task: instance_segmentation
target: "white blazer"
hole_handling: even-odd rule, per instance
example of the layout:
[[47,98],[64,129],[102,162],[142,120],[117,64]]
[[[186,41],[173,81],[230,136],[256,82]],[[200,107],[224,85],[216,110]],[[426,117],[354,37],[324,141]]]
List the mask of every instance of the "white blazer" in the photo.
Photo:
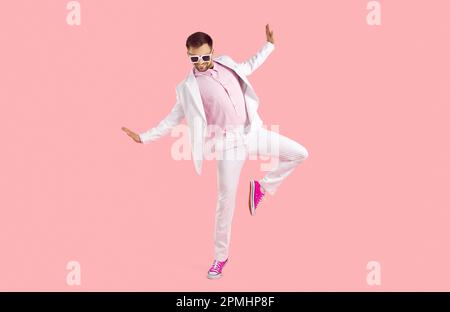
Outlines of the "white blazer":
[[[176,102],[170,112],[157,126],[139,134],[141,141],[145,144],[158,139],[167,134],[186,117],[187,124],[189,128],[189,132],[191,147],[191,151],[195,169],[198,175],[201,175],[203,155],[203,147],[205,139],[207,123],[203,105],[198,85],[193,70],[190,70],[186,78],[176,86]],[[262,126],[263,123],[257,111],[259,103],[259,99],[253,89],[247,77],[257,69],[266,59],[275,48],[274,44],[266,41],[261,49],[253,56],[241,63],[237,63],[230,57],[226,55],[219,56],[213,60],[233,70],[244,81],[241,85],[245,100],[246,107],[250,125],[250,132]]]

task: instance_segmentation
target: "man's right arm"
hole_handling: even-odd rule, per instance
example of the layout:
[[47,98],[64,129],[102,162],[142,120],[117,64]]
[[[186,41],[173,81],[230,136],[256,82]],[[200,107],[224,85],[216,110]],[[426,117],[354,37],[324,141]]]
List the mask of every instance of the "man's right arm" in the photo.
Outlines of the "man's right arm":
[[173,128],[181,122],[185,115],[183,108],[181,105],[180,99],[177,92],[177,100],[171,111],[169,113],[164,119],[160,121],[158,125],[144,132],[139,133],[139,137],[142,143],[146,144],[152,141],[154,141],[164,136],[170,132]]

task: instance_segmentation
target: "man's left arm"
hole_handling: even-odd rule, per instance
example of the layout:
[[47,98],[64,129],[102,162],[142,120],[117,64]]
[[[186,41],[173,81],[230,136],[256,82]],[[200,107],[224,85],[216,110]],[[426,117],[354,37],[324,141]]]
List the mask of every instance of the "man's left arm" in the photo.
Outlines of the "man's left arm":
[[266,26],[266,36],[267,40],[264,44],[262,48],[253,56],[247,60],[241,63],[237,64],[242,73],[248,76],[254,72],[267,58],[273,51],[275,49],[273,33],[273,30],[271,31],[268,24]]

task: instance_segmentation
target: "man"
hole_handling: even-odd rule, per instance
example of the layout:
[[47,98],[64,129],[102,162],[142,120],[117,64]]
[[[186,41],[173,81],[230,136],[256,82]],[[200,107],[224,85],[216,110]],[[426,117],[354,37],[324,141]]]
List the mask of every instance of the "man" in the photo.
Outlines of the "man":
[[[211,141],[216,152],[220,152],[221,157],[217,158],[217,199],[215,223],[215,259],[206,277],[213,279],[221,277],[224,265],[228,262],[231,228],[240,173],[247,155],[275,156],[279,161],[277,166],[268,172],[262,180],[250,180],[248,205],[251,215],[255,215],[256,209],[264,197],[266,192],[273,195],[280,184],[294,169],[309,156],[306,148],[294,141],[273,131],[266,130],[257,111],[259,101],[247,77],[260,66],[274,49],[274,36],[267,23],[266,28],[267,41],[259,52],[243,63],[236,62],[226,55],[214,58],[213,42],[210,36],[202,32],[197,32],[190,35],[186,41],[187,55],[194,67],[189,72],[186,79],[177,85],[176,90],[177,100],[170,113],[155,127],[145,132],[138,134],[124,127],[121,129],[137,143],[148,143],[156,140],[167,134],[186,117],[189,130],[192,155],[196,172],[200,175],[205,145]],[[220,129],[213,140],[208,137],[210,126]],[[268,140],[278,148],[268,150]],[[235,157],[238,153],[242,157]]]

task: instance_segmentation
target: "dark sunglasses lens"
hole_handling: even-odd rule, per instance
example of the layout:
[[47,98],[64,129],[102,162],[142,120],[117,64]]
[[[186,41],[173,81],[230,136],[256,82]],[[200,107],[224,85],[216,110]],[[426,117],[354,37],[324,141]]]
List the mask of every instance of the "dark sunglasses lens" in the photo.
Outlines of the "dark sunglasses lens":
[[203,61],[206,61],[204,62],[209,61],[210,61],[210,56],[208,55],[206,56],[202,56]]
[[192,56],[190,57],[191,61],[192,62],[198,62],[199,58],[198,56]]

